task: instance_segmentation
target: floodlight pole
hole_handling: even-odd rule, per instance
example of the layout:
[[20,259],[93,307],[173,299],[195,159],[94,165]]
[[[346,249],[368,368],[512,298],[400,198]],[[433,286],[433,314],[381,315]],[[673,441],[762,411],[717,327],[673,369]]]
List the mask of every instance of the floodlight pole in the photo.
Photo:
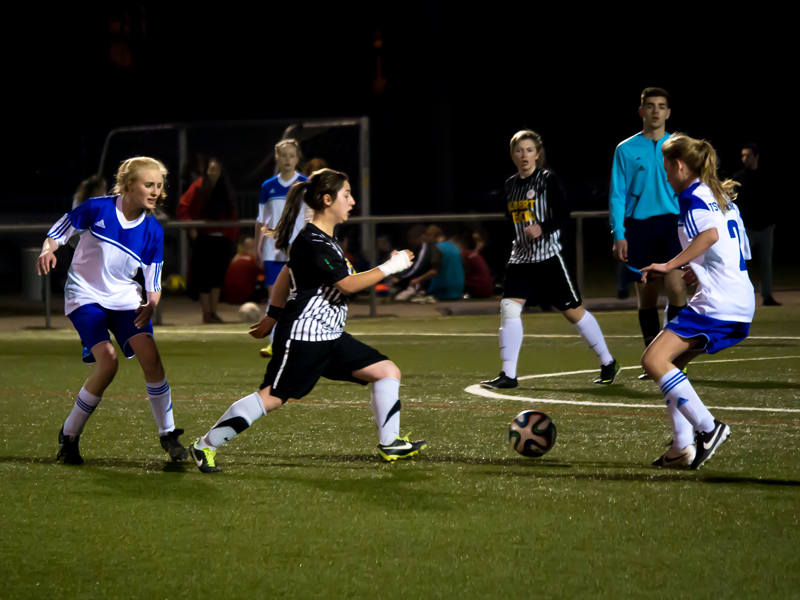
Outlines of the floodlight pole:
[[[360,198],[361,208],[361,217],[367,217],[371,215],[370,180],[370,144],[369,117],[360,117],[360,130],[359,149],[361,173],[362,177]],[[374,268],[376,264],[376,224],[372,221],[362,223],[361,228],[362,247],[370,268]],[[377,317],[377,298],[376,289],[373,285],[370,289],[370,317]]]

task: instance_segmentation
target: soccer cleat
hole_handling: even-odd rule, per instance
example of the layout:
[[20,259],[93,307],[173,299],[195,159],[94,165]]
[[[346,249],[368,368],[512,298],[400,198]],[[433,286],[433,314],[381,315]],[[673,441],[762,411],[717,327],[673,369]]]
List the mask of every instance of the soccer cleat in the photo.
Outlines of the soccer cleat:
[[609,385],[613,383],[617,374],[620,370],[621,366],[615,358],[610,364],[601,366],[601,373],[599,378],[594,380],[594,384],[605,385]]
[[718,447],[727,440],[730,434],[730,428],[725,424],[715,419],[712,431],[705,433],[701,432],[697,432],[695,441],[696,447],[696,454],[690,468],[694,470],[699,469],[701,465],[713,455]]
[[58,435],[58,441],[60,449],[57,455],[57,462],[68,465],[81,465],[85,462],[80,455],[79,450],[79,435],[75,436],[66,436],[63,431],[63,426]]
[[640,374],[637,379],[640,380],[650,380],[650,376],[645,372],[644,372]]
[[173,462],[184,460],[189,457],[186,449],[180,442],[178,438],[184,433],[184,429],[174,429],[174,430],[164,435],[159,436],[162,448],[169,454]]
[[762,305],[763,306],[781,306],[781,303],[777,302],[772,296],[767,296],[769,297],[763,298]]
[[690,444],[682,449],[672,447],[672,442],[669,442],[670,447],[667,452],[653,462],[652,466],[676,469],[681,469],[688,468],[692,463],[696,455],[696,448],[694,444]]
[[260,356],[264,358],[269,358],[273,356],[273,348],[271,344],[259,350],[259,352]]
[[216,451],[208,448],[200,449],[196,447],[196,443],[199,439],[190,445],[189,449],[189,453],[194,460],[199,470],[204,473],[213,473],[222,472],[222,469],[215,466],[215,459]]
[[410,286],[398,293],[394,298],[395,301],[406,301],[410,300],[417,294],[417,290],[414,287]]
[[398,437],[391,444],[387,445],[378,444],[378,452],[385,461],[391,462],[400,459],[407,459],[419,453],[419,451],[427,447],[428,443],[424,440],[413,442],[409,441],[409,434],[404,437]]
[[481,382],[481,387],[488,389],[509,389],[518,387],[517,379],[506,376],[505,372],[501,371],[497,378]]

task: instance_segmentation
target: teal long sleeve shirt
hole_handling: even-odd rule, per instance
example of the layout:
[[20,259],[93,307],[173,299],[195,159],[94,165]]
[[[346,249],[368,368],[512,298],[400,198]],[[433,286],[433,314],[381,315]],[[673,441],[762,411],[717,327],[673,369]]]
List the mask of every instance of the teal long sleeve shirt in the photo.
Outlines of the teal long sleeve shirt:
[[616,149],[613,162],[609,198],[610,223],[615,241],[625,239],[625,218],[641,220],[660,215],[671,214],[679,214],[678,196],[674,192],[667,180],[661,147],[670,134],[666,133],[662,138],[656,141],[648,139],[641,132],[619,143]]

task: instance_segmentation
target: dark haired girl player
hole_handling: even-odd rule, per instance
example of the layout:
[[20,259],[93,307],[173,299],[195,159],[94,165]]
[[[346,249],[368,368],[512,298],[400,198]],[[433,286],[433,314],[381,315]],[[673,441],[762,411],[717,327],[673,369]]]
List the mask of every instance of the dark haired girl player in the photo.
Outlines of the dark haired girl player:
[[349,296],[409,267],[414,256],[409,250],[393,253],[387,262],[367,272],[356,274],[333,236],[335,226],[346,221],[354,204],[347,175],[330,169],[324,169],[314,173],[308,181],[294,184],[287,197],[286,207],[276,229],[269,232],[275,236],[277,248],[287,251],[294,226],[303,202],[315,211],[313,219],[291,243],[288,265],[283,268],[276,280],[269,312],[251,331],[252,337],[263,338],[275,327],[274,352],[259,391],[234,402],[207,434],[191,445],[189,450],[201,472],[210,473],[221,471],[215,464],[215,450],[249,427],[255,420],[280,407],[290,398],[301,399],[312,391],[320,377],[372,386],[371,406],[379,434],[378,454],[387,461],[411,457],[427,446],[427,441],[412,442],[399,435],[400,402],[399,397],[401,371],[385,356],[343,331]]
[[[116,183],[111,196],[92,198],[80,204],[60,219],[49,231],[37,264],[37,272],[45,274],[56,265],[55,251],[73,236],[82,232],[69,270],[65,293],[65,312],[79,334],[83,347],[83,362],[96,365],[78,394],[73,408],[58,435],[60,449],[56,458],[60,463],[78,465],[84,462],[79,451],[79,439],[86,423],[101,401],[104,392],[114,379],[118,368],[117,354],[110,340],[109,331],[113,333],[126,358],[136,355],[144,373],[147,394],[158,426],[162,448],[175,460],[185,459],[188,453],[177,438],[184,430],[175,428],[170,388],[154,338],[150,320],[161,295],[161,274],[163,263],[163,228],[151,212],[165,199],[164,184],[167,170],[160,161],[144,156],[123,161],[116,175]],[[140,266],[144,275],[147,302],[142,304],[141,288],[134,278]]]

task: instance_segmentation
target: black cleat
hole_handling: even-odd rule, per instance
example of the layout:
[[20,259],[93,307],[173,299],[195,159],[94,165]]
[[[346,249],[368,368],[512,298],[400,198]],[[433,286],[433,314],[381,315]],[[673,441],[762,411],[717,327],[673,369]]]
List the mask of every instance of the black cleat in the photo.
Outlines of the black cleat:
[[693,470],[699,469],[701,465],[713,455],[718,447],[727,440],[730,434],[730,428],[725,424],[715,419],[714,422],[714,429],[708,433],[697,432],[695,441],[696,449],[696,454],[690,468]]
[[216,473],[223,471],[215,465],[215,459],[216,451],[208,448],[204,449],[198,449],[194,443],[190,444],[189,451],[192,458],[195,462],[199,470],[204,473]]
[[762,302],[762,306],[781,306],[781,303],[777,302],[772,296],[767,296],[769,297],[764,298]]
[[494,379],[481,382],[481,387],[488,389],[509,389],[518,387],[518,383],[516,378],[507,377],[504,371],[501,371],[498,377]]
[[63,426],[58,435],[58,441],[60,449],[57,455],[57,462],[67,465],[81,465],[85,462],[80,455],[79,450],[79,435],[75,436],[65,436],[63,430]]
[[599,378],[594,380],[594,384],[605,385],[609,385],[613,383],[617,374],[620,370],[621,366],[615,358],[610,364],[601,366],[601,373]]
[[392,444],[386,445],[378,444],[378,452],[385,461],[391,462],[400,459],[407,459],[419,453],[419,451],[427,447],[428,442],[424,440],[414,442],[410,442],[408,435],[402,438],[398,436]]
[[184,433],[184,429],[175,429],[171,432],[160,436],[161,447],[169,454],[173,462],[184,460],[188,457],[188,453],[185,447],[180,442],[178,438]]

